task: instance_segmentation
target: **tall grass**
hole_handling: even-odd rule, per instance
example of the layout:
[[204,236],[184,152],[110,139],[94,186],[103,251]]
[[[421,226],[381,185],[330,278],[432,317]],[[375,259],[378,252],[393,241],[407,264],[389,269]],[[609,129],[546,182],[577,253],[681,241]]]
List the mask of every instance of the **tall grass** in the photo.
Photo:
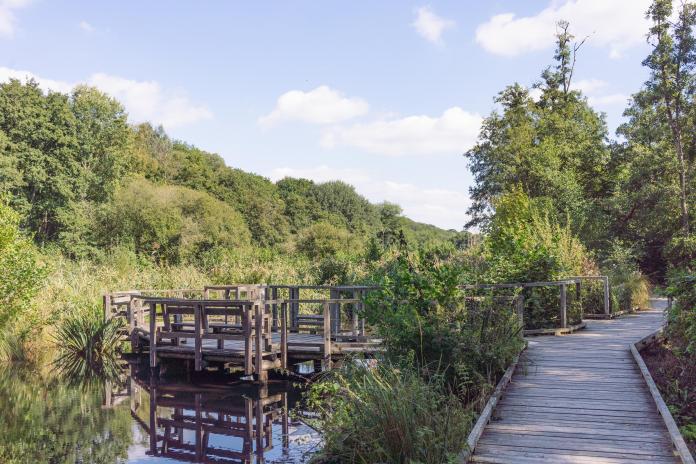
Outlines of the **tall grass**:
[[329,378],[312,388],[310,406],[314,406],[320,411],[321,423],[325,444],[323,449],[312,461],[316,463],[383,463],[387,464],[416,463],[429,464],[453,462],[460,451],[465,448],[467,435],[475,418],[474,412],[466,408],[454,394],[444,394],[444,377],[432,376],[426,381],[415,368],[404,367],[398,368],[389,364],[382,364],[372,369],[349,362],[345,367],[332,373]]

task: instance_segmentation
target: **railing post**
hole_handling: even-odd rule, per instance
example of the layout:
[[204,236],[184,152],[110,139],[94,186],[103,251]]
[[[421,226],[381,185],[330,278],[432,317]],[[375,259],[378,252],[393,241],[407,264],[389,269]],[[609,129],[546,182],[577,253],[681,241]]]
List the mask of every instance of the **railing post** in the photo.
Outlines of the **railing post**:
[[153,368],[157,366],[157,343],[156,320],[156,302],[150,302],[149,305],[150,319],[149,323],[150,331],[150,354],[150,367]]
[[202,320],[203,314],[202,305],[196,304],[194,308],[194,365],[195,371],[202,371],[202,335],[203,327]]
[[584,310],[582,302],[581,293],[581,279],[577,279],[575,283],[575,298],[580,308],[580,320],[581,322],[584,317]]
[[560,290],[560,322],[561,328],[567,328],[567,287],[565,283],[562,283]]
[[525,301],[524,290],[523,286],[520,293],[517,297],[516,306],[516,311],[519,321],[521,330],[524,331],[524,309]]
[[[332,323],[331,328],[332,334],[338,334],[340,330],[340,302],[334,302],[330,304],[332,315]],[[338,300],[340,297],[340,291],[334,288],[330,288],[330,299],[334,300]]]
[[332,328],[331,319],[331,308],[329,302],[324,302],[323,307],[324,320],[323,331],[324,342],[323,355],[324,365],[326,369],[330,369],[331,365],[331,326]]
[[242,324],[244,336],[244,370],[246,376],[253,374],[252,349],[252,338],[251,315],[251,306],[248,304],[242,304],[243,311],[242,312]]
[[269,298],[273,300],[272,307],[273,321],[272,326],[272,330],[278,330],[278,305],[276,302],[278,298],[278,291],[277,287],[267,287],[267,291],[270,290],[270,295],[266,295],[266,298]]
[[255,347],[254,345],[255,353],[255,373],[259,382],[264,382],[267,380],[266,376],[266,372],[263,368],[263,343],[264,339],[263,322],[263,312],[262,308],[263,304],[257,300],[254,304],[255,332]]
[[281,348],[280,346],[281,354],[281,366],[283,369],[287,369],[287,302],[282,302],[280,310],[280,316]]
[[606,316],[610,316],[610,295],[609,280],[608,276],[603,276],[604,300],[604,312]]

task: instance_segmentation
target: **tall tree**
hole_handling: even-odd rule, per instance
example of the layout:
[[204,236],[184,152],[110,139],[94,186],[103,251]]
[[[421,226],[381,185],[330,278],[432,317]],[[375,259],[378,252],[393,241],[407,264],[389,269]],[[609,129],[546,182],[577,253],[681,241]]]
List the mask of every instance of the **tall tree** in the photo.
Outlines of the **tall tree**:
[[670,20],[673,10],[672,0],[655,0],[646,14],[653,21],[647,38],[654,49],[642,64],[651,70],[650,78],[646,83],[647,90],[655,97],[655,103],[662,106],[670,129],[673,147],[676,155],[679,169],[679,192],[682,232],[687,238],[690,233],[687,178],[689,168],[685,153],[686,140],[685,135],[691,129],[688,125],[689,107],[694,105],[694,79],[693,70],[696,63],[696,45],[693,34],[693,29],[696,22],[696,4],[686,1],[681,4],[676,23],[672,24]]
[[558,28],[555,64],[544,71],[540,82],[534,86],[541,91],[540,99],[534,100],[526,88],[516,83],[503,90],[494,101],[502,106],[502,113],[494,112],[483,123],[478,142],[466,155],[476,183],[470,190],[473,202],[469,212],[473,218],[467,225],[487,226],[494,212],[495,200],[518,186],[534,201],[544,203],[562,224],[570,217],[575,231],[581,233],[586,242],[598,241],[602,235],[604,215],[599,208],[600,200],[608,196],[609,188],[604,172],[610,157],[606,144],[607,130],[603,116],[596,113],[578,91],[571,89],[576,54],[583,42],[574,44],[566,22],[560,22]]

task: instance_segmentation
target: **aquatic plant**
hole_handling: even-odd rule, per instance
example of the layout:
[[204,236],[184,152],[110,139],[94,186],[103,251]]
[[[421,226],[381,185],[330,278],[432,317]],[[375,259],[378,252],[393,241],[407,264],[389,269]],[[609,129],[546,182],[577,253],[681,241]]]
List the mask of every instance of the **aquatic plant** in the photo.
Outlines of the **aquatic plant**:
[[117,375],[118,371],[117,359],[120,352],[120,331],[122,324],[120,319],[103,320],[97,308],[93,310],[69,316],[60,324],[54,337],[58,350],[58,355],[54,363],[66,377],[73,379],[88,379],[97,376],[102,377],[113,377]]

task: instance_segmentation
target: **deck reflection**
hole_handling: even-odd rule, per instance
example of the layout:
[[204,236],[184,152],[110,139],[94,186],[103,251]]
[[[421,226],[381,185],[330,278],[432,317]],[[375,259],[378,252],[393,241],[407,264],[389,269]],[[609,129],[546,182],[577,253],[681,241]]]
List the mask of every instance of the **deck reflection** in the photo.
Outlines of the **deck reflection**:
[[130,403],[131,415],[149,437],[149,448],[148,455],[174,459],[184,462],[211,463],[266,463],[266,454],[274,448],[273,433],[280,433],[281,456],[288,455],[289,441],[288,393],[284,391],[273,391],[272,386],[243,388],[242,391],[223,386],[207,386],[184,384],[164,384],[155,380],[141,380],[130,378]]

